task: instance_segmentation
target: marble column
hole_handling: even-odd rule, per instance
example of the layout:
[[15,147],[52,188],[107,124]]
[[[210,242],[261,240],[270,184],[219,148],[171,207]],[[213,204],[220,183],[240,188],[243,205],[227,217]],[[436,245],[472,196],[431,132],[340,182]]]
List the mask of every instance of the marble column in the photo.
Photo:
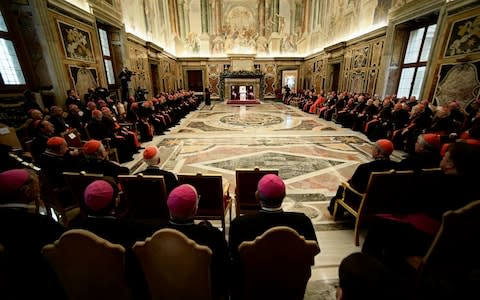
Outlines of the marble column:
[[304,0],[304,20],[303,24],[302,31],[304,34],[304,35],[309,33],[310,25],[310,11],[311,1],[309,0]]
[[280,20],[279,13],[279,0],[273,0],[272,3],[272,20],[271,20],[273,23],[272,28],[272,32],[270,36],[269,43],[269,52],[272,54],[280,53],[281,39],[281,37],[279,33],[279,24]]
[[179,34],[178,30],[177,21],[177,15],[176,10],[177,12],[176,5],[176,0],[169,0],[168,4],[169,4],[168,10],[170,14],[170,17],[171,27],[173,30],[174,35],[178,35]]
[[297,52],[301,53],[305,53],[308,51],[309,47],[309,41],[308,37],[310,22],[310,14],[311,0],[305,0],[303,3],[303,17],[300,21],[302,26],[299,39],[297,41]]
[[208,33],[208,0],[200,0],[201,10],[201,30],[202,34],[207,33]]
[[272,3],[272,20],[274,23],[272,28],[272,32],[278,32],[279,30],[279,20],[280,22],[279,13],[279,0],[273,0]]
[[313,28],[315,28],[315,24],[316,24],[319,17],[319,13],[317,5],[318,4],[318,0],[314,0],[313,7],[313,13],[312,20]]
[[184,50],[184,42],[181,36],[181,34],[179,30],[177,2],[176,0],[169,0],[168,5],[169,5],[168,9],[170,16],[171,28],[173,32],[173,38],[175,45],[175,51],[181,54]]
[[184,7],[185,3],[184,0],[177,0],[177,2],[178,20],[179,26],[180,36],[182,39],[186,37],[185,22],[185,18]]
[[[302,4],[298,2],[295,5],[295,19],[294,24],[295,32],[300,36],[303,32],[303,25],[302,8]],[[300,28],[301,32],[298,32],[299,26]]]
[[[55,31],[49,29],[51,25],[51,17],[46,1],[31,1],[32,10],[36,13],[32,14],[36,33],[39,37],[40,46],[41,48],[37,51],[42,51],[42,55],[45,61],[47,68],[45,72],[50,78],[51,82],[55,82],[52,88],[53,92],[55,95],[55,105],[62,106],[64,105],[65,93],[66,90],[71,88],[71,84],[69,78],[63,75],[65,72],[65,67],[62,60],[58,58],[63,54],[59,54],[56,42],[58,38]],[[95,20],[88,20],[93,22]]]
[[261,36],[265,36],[265,0],[260,0],[258,6],[259,24],[259,35]]
[[200,0],[201,16],[201,34],[199,37],[199,52],[205,55],[209,54],[210,52],[210,45],[209,26],[208,22],[209,12],[212,12],[208,10],[209,1],[207,0]]
[[222,16],[221,5],[222,5],[220,0],[216,0],[215,3],[215,18],[216,22],[215,33],[218,37],[219,36],[221,35],[222,27]]
[[190,17],[190,11],[189,7],[186,2],[184,5],[184,11],[185,29],[185,33],[187,36],[189,32],[191,32],[190,24],[190,20],[189,15]]

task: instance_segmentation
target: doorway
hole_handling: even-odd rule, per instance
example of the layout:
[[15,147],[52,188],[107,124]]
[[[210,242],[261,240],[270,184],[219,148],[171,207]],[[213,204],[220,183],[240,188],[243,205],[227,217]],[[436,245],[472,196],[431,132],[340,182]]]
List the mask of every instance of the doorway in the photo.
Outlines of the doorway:
[[331,90],[334,91],[338,91],[339,84],[340,70],[340,63],[335,63],[337,64],[332,64],[331,83]]
[[283,70],[282,73],[282,88],[285,88],[287,85],[290,89],[291,93],[296,94],[297,92],[297,84],[298,70]]
[[202,70],[187,70],[187,75],[188,89],[193,91],[196,92],[203,92],[203,74]]
[[151,78],[153,94],[154,97],[158,94],[160,93],[159,81],[158,70],[158,65],[156,64],[150,64]]

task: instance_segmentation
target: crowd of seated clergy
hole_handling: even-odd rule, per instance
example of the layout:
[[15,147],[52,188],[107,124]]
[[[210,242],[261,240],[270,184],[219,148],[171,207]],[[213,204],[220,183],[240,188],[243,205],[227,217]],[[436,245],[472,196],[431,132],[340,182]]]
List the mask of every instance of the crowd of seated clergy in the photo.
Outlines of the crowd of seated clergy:
[[[480,99],[472,102],[463,108],[458,101],[454,100],[442,105],[434,105],[427,100],[418,101],[414,95],[409,98],[386,95],[382,100],[379,96],[364,93],[342,92],[331,91],[326,93],[322,90],[317,93],[314,89],[306,90],[298,95],[299,101],[292,102],[305,112],[318,115],[325,120],[334,122],[348,128],[364,133],[370,140],[375,141],[379,139],[390,139],[394,143],[395,149],[413,153],[416,140],[420,134],[429,133],[441,135],[443,143],[449,140],[458,138],[480,140]],[[293,96],[289,96],[283,102],[289,104]]]
[[[171,219],[152,222],[145,222],[123,218],[115,212],[119,205],[119,188],[113,179],[106,177],[92,182],[86,188],[83,197],[88,216],[71,223],[67,229],[48,216],[37,213],[34,208],[41,203],[38,177],[33,170],[21,169],[11,169],[0,174],[0,244],[5,248],[9,262],[8,268],[9,280],[15,283],[2,293],[9,295],[15,294],[20,299],[38,295],[50,296],[55,295],[55,299],[62,299],[63,291],[53,272],[42,258],[40,252],[42,247],[57,240],[63,232],[71,228],[80,228],[88,230],[113,243],[119,244],[127,249],[125,266],[129,282],[137,299],[148,297],[142,272],[132,253],[132,247],[136,241],[142,241],[162,228],[171,228],[179,231],[198,244],[207,246],[212,250],[211,271],[211,286],[213,295],[217,298],[228,299],[232,287],[238,288],[239,282],[232,279],[239,277],[240,270],[231,266],[239,266],[238,260],[230,259],[238,256],[238,251],[232,243],[237,246],[243,241],[253,240],[270,228],[283,225],[293,228],[307,239],[317,241],[314,229],[310,219],[302,213],[284,212],[281,208],[286,192],[283,180],[274,174],[264,176],[257,185],[257,196],[262,208],[258,213],[251,216],[242,216],[235,218],[229,240],[233,241],[229,248],[223,233],[206,220],[195,224],[194,219],[198,206],[199,197],[194,186],[183,184],[175,187],[168,196],[167,203]],[[33,285],[29,289],[25,289],[22,283],[31,281]],[[254,226],[259,221],[261,226]]]
[[[442,156],[450,144],[446,143],[442,145],[441,136],[437,134],[427,133],[418,135],[414,148],[414,152],[406,155],[401,161],[397,162],[390,159],[391,154],[394,150],[394,144],[389,139],[379,139],[373,144],[372,151],[372,156],[373,160],[369,162],[361,164],[357,167],[352,176],[348,181],[349,185],[355,190],[360,193],[365,193],[370,176],[372,172],[377,172],[393,170],[409,170],[420,171],[423,169],[430,169],[439,168],[442,160]],[[339,186],[336,195],[332,198],[328,207],[329,212],[333,215],[335,201],[343,195],[343,186]],[[464,143],[472,142],[469,140]]]
[[[132,155],[138,152],[141,147],[140,143],[152,140],[155,135],[159,135],[172,126],[178,124],[179,120],[191,111],[197,108],[200,100],[190,91],[179,90],[175,92],[158,94],[150,99],[129,97],[128,102],[122,103],[109,96],[108,93],[96,93],[92,89],[82,102],[74,90],[69,90],[65,105],[66,112],[61,106],[53,106],[46,110],[41,109],[34,99],[25,100],[25,107],[28,118],[22,127],[17,129],[17,134],[22,142],[29,142],[28,150],[32,153],[33,159],[37,159],[45,150],[48,138],[55,136],[63,137],[72,133],[79,136],[81,140],[95,139],[102,141],[108,140],[109,146],[117,149],[120,162],[132,161]],[[25,94],[31,96],[31,92]]]
[[[477,174],[480,167],[480,145],[467,140],[461,140],[445,145],[441,151],[438,135],[424,134],[417,139],[414,158],[408,157],[399,163],[392,165],[392,169],[403,170],[408,169],[420,172],[421,165],[416,167],[413,163],[425,157],[424,167],[429,168],[436,166],[442,171],[437,175],[445,177],[441,186],[424,186],[425,189],[441,189],[441,193],[431,191],[443,199],[426,199],[433,205],[427,208],[420,203],[406,201],[409,213],[379,213],[373,216],[368,225],[361,253],[354,253],[343,260],[339,268],[339,286],[336,299],[453,299],[473,292],[478,295],[479,269],[476,259],[468,267],[462,266],[461,280],[443,277],[436,278],[427,274],[426,280],[418,281],[418,270],[408,263],[407,257],[425,257],[439,231],[444,213],[460,209],[480,199],[480,192],[477,186]],[[357,171],[368,178],[371,171],[384,171],[382,162],[378,169],[374,169],[377,163],[373,162],[360,165],[348,182],[361,192],[365,192],[360,184],[356,183]],[[382,138],[376,142],[372,153],[374,158],[379,154],[375,153],[382,150],[384,154],[381,159],[386,160],[393,149],[393,142]],[[329,209],[333,213],[333,207],[339,193],[331,201]],[[451,234],[475,234],[466,232],[447,232]],[[459,248],[458,252],[470,253],[468,249]],[[407,188],[399,185],[398,189]],[[384,201],[388,201],[387,194]]]
[[[207,222],[195,223],[194,218],[198,205],[199,198],[194,187],[186,184],[175,187],[169,194],[167,201],[171,219],[147,223],[123,218],[115,212],[120,205],[119,188],[113,178],[105,177],[88,185],[83,195],[84,203],[87,209],[87,217],[71,223],[67,229],[48,216],[39,214],[34,208],[41,203],[38,176],[31,170],[16,168],[0,173],[0,243],[7,250],[9,279],[9,288],[3,291],[27,297],[33,295],[55,295],[56,299],[62,299],[63,291],[54,273],[40,255],[40,248],[58,239],[62,233],[71,228],[81,228],[86,229],[111,242],[124,246],[127,250],[125,266],[129,282],[137,299],[149,298],[141,268],[131,252],[134,243],[145,239],[161,228],[172,228],[181,232],[198,244],[207,246],[212,250],[211,273],[212,292],[217,297],[233,297],[241,285],[241,264],[238,258],[238,246],[244,241],[251,241],[270,228],[277,226],[289,226],[308,240],[318,241],[310,219],[302,213],[282,211],[282,203],[286,193],[285,184],[279,176],[272,174],[265,175],[258,183],[256,197],[261,205],[260,211],[254,214],[238,216],[231,223],[228,244],[220,230]],[[369,295],[370,299],[385,299],[385,295],[400,295],[407,292],[409,297],[417,296],[413,285],[403,278],[404,273],[398,271],[393,260],[407,254],[423,254],[433,238],[435,230],[428,235],[422,230],[425,222],[419,225],[379,218],[369,229],[361,254],[351,254],[340,263],[339,274],[340,281],[337,293],[338,299],[355,299],[360,294]],[[473,184],[475,171],[480,167],[480,146],[457,141],[449,146],[440,165],[446,176],[456,176]],[[474,198],[462,197],[462,199],[452,199],[451,210],[460,207]],[[377,140],[376,151],[391,151],[392,145]],[[38,289],[25,289],[18,283],[31,281]],[[65,148],[63,142],[59,149]],[[375,284],[379,279],[382,284]]]
[[476,200],[480,200],[480,193],[476,185],[477,174],[480,167],[480,146],[462,141],[458,141],[449,145],[446,150],[439,165],[450,186],[428,187],[442,190],[448,202],[438,200],[438,207],[432,207],[430,212],[423,209],[419,211],[412,210],[408,215],[380,215],[370,226],[363,247],[363,251],[374,256],[387,263],[395,262],[397,258],[407,255],[425,255],[435,236],[440,226],[442,214],[449,210],[456,210]]
[[[36,135],[32,143],[35,162],[42,166],[52,182],[59,183],[58,174],[62,171],[77,171],[84,170],[113,177],[112,182],[95,183],[85,195],[85,204],[90,209],[89,218],[73,225],[95,230],[87,222],[101,222],[97,219],[112,219],[117,197],[115,177],[120,174],[128,174],[129,170],[107,159],[104,145],[98,140],[89,140],[79,150],[69,150],[62,132],[57,137],[53,123],[43,118],[43,111],[30,111],[31,119],[24,127]],[[40,203],[38,176],[31,170],[20,169],[12,162],[2,167],[0,177],[0,211],[1,217],[0,243],[8,250],[22,248],[14,251],[15,264],[23,258],[39,259],[38,254],[42,246],[55,240],[67,229],[48,217],[39,214],[28,205]],[[456,183],[461,182],[466,183],[462,191],[458,191],[462,197],[452,199],[450,209],[458,208],[475,199],[475,193],[469,193],[475,185],[474,178],[480,166],[479,145],[476,141],[478,121],[476,111],[471,119],[465,118],[463,131],[450,132],[449,119],[460,120],[458,113],[452,113],[456,108],[453,104],[447,113],[440,108],[435,111],[451,116],[446,121],[440,117],[431,119],[437,127],[447,130],[438,132],[418,131],[408,156],[401,162],[392,164],[394,169],[415,169],[438,166]],[[274,175],[267,175],[259,182],[257,194],[262,209],[257,214],[237,217],[231,224],[228,251],[230,259],[226,262],[221,258],[215,261],[222,261],[219,272],[235,272],[238,262],[237,246],[243,241],[253,239],[271,227],[281,225],[291,226],[307,239],[316,240],[315,232],[310,220],[303,214],[284,212],[281,207],[285,192],[285,186],[282,180]],[[406,253],[398,253],[404,250],[408,253],[424,254],[439,225],[439,217],[427,216],[422,221],[433,225],[434,229],[426,234],[421,225],[382,219],[372,223],[362,250],[390,268],[394,259]],[[200,244],[211,246],[206,240],[196,239],[194,232],[189,235],[190,228],[205,226],[198,230],[217,232],[207,222],[197,226],[193,221],[198,198],[193,187],[176,184],[170,186],[168,204],[172,219],[158,224],[131,224],[130,220],[125,226],[132,226],[134,232],[131,237],[127,234],[117,240],[110,231],[96,231],[99,235],[113,242],[123,244],[129,250],[133,241],[146,238],[159,228],[168,227],[181,231]],[[162,100],[137,102],[132,99],[123,113],[116,115],[123,120],[137,122],[137,131],[142,124],[153,134],[160,133],[154,128],[162,129],[166,123],[175,121],[196,105],[196,99],[185,97],[172,114],[157,108]],[[22,289],[13,283],[10,288],[27,293],[34,291],[38,295],[40,290],[54,294],[59,292],[54,286],[55,278],[44,263],[25,261],[18,264],[23,268],[17,269],[11,279],[25,282],[25,274],[33,276],[31,281],[39,285],[38,289]],[[373,161],[387,161],[395,146],[395,140],[377,139],[372,150]],[[219,295],[226,293],[225,286],[232,287],[232,282],[225,282],[225,278],[236,278],[217,274],[216,270],[212,277],[213,291]],[[91,119],[96,114],[106,112],[107,101],[100,100],[96,103],[89,102],[85,110],[90,112]],[[144,159],[150,167],[159,163],[158,149],[144,149]],[[399,100],[393,107],[409,106],[412,112],[418,105],[412,99],[403,102]],[[387,235],[397,237],[402,236],[402,245],[412,245],[413,250],[398,247],[399,240],[387,239]],[[15,236],[32,236],[27,245],[19,244]],[[449,144],[442,137],[453,135],[465,138]],[[356,185],[353,175],[350,183],[358,189],[362,190],[362,184]],[[368,102],[359,94],[358,101],[368,107]],[[375,170],[366,168],[363,180]],[[37,263],[38,269],[28,272],[24,271]],[[47,274],[39,280],[38,271]],[[227,245],[220,231],[221,244]],[[143,282],[133,282],[133,286],[142,286]],[[138,266],[132,265],[133,272],[138,272]],[[2,155],[12,150],[2,148]],[[53,109],[59,115],[58,107]],[[329,114],[324,108],[324,116]],[[391,98],[386,104],[394,102]],[[358,172],[365,168],[360,166]]]

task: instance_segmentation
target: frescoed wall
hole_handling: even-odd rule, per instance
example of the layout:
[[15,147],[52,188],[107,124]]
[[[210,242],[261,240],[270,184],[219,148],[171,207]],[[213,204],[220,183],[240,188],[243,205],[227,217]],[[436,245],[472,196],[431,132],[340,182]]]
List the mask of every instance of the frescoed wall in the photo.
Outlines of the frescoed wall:
[[398,9],[412,1],[402,0],[350,0],[346,1],[328,0],[311,0],[307,1],[293,0],[178,0],[159,1],[138,0],[122,0],[126,31],[131,33],[147,41],[152,41],[169,52],[180,57],[186,57],[211,55],[221,57],[231,54],[254,54],[259,57],[278,56],[304,56],[316,52],[325,47],[346,39],[360,35],[385,25],[388,20],[388,13],[392,8]]

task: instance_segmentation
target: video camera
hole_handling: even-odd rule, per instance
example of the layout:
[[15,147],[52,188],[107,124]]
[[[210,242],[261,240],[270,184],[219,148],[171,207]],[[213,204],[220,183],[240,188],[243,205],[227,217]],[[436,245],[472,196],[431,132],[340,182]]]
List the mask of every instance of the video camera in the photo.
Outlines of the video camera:
[[131,77],[136,75],[136,73],[131,71],[126,68],[120,72],[119,77],[122,81],[131,81]]
[[135,97],[137,101],[145,101],[146,99],[145,95],[148,94],[148,90],[144,88],[138,87],[135,92]]
[[126,77],[128,81],[130,81],[132,76],[135,76],[136,74],[136,73],[129,70],[127,70],[126,73]]
[[95,98],[100,98],[105,100],[109,97],[110,93],[108,89],[101,87],[97,87],[95,90]]

